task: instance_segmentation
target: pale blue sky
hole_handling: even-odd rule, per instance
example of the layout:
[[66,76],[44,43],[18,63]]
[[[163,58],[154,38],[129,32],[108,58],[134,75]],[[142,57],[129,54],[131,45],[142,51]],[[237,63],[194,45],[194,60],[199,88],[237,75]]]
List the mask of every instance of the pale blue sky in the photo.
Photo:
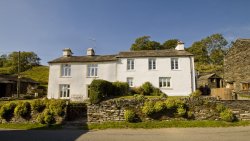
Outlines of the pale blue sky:
[[237,38],[250,38],[250,0],[0,0],[0,54],[7,53],[14,51],[34,51],[42,60],[42,64],[47,65],[47,62],[61,56],[63,48],[71,48],[75,55],[86,55],[86,48],[93,47],[93,43],[90,39],[94,38],[96,41],[96,45],[95,49],[97,54],[115,54],[119,52],[128,50],[136,38],[145,35],[151,36],[152,40],[163,42],[169,39],[176,38],[185,42],[187,47],[195,41],[199,40],[214,33],[221,33],[229,40],[234,40]]

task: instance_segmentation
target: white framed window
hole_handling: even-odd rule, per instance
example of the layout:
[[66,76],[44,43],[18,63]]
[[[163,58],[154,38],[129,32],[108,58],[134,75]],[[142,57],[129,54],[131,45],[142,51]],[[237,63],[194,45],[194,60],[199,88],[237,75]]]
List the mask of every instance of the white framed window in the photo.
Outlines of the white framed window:
[[134,59],[127,59],[127,70],[134,70]]
[[88,64],[87,67],[87,76],[90,77],[97,77],[98,75],[98,64]]
[[151,70],[155,70],[156,68],[156,59],[151,59],[153,58],[149,59],[148,60],[148,69]]
[[60,98],[69,98],[70,96],[70,85],[68,84],[61,84],[59,85],[60,93]]
[[170,88],[171,86],[171,78],[169,77],[159,77],[159,87],[162,88]]
[[129,77],[127,78],[127,82],[131,88],[132,87],[134,86],[133,80],[133,77]]
[[174,70],[178,70],[179,68],[179,59],[177,58],[171,58],[171,69]]
[[62,64],[61,67],[61,76],[66,77],[71,76],[71,65],[69,64]]

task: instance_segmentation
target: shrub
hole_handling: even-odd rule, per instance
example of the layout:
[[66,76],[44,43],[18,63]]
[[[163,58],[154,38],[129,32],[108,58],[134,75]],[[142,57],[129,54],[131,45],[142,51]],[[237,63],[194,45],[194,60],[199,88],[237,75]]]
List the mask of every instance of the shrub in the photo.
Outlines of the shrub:
[[165,102],[165,104],[168,109],[172,109],[176,106],[175,101],[174,99],[167,99]]
[[126,110],[124,114],[124,117],[127,122],[134,122],[135,120],[135,116],[136,116],[134,111],[132,110]]
[[216,107],[216,111],[220,112],[219,113],[224,111],[225,109],[226,111],[226,107],[222,104],[217,104]]
[[231,110],[230,109],[226,109],[220,113],[220,115],[221,119],[225,121],[230,122],[234,121],[234,119],[235,119],[233,114]]
[[188,111],[187,114],[187,118],[190,119],[194,119],[194,113],[192,111]]
[[45,109],[42,114],[37,117],[37,122],[41,123],[42,124],[48,124],[48,125],[52,124],[56,122],[54,115],[49,109]]
[[160,101],[157,101],[154,105],[154,111],[156,112],[160,112],[164,110],[165,109],[165,105],[164,102]]
[[66,101],[64,100],[50,100],[47,104],[47,106],[51,113],[58,116],[63,116],[65,114],[66,106]]
[[202,93],[201,92],[200,90],[197,90],[193,92],[190,94],[190,97],[195,97],[193,98],[197,97],[200,97]]
[[13,116],[14,110],[16,106],[16,104],[12,102],[10,103],[8,103],[1,106],[0,113],[1,118],[4,118],[2,119],[8,120]]
[[138,94],[136,94],[132,97],[134,97],[136,101],[144,102],[143,101],[145,100],[145,96]]
[[142,93],[144,95],[151,95],[152,94],[154,89],[153,85],[149,82],[146,82],[142,84],[141,89],[143,90]]
[[115,95],[119,95],[119,96],[123,95],[127,95],[129,92],[129,86],[127,82],[122,82],[116,81],[118,82],[114,82],[112,83],[113,87],[113,92],[114,90],[113,94]]
[[45,101],[43,101],[39,99],[35,100],[34,99],[31,103],[32,110],[36,111],[40,113],[41,112],[45,109],[46,106]]
[[161,98],[167,98],[168,96],[166,94],[162,93],[160,95]]
[[94,104],[98,103],[104,99],[104,98],[112,95],[113,86],[112,83],[104,80],[93,80],[90,86],[90,95],[89,93],[90,101],[93,105]]
[[186,113],[186,109],[182,106],[181,106],[177,108],[177,115],[180,116],[180,117],[185,115]]
[[154,103],[151,101],[147,101],[149,102],[145,102],[143,107],[142,108],[142,113],[146,115],[146,116],[150,116],[151,115],[155,112],[154,109]]
[[17,106],[15,108],[14,113],[17,117],[28,118],[26,117],[30,116],[31,110],[31,106],[29,102],[19,102]]
[[159,88],[153,88],[153,93],[152,91],[151,95],[158,96],[163,96],[161,95],[168,96],[162,92]]

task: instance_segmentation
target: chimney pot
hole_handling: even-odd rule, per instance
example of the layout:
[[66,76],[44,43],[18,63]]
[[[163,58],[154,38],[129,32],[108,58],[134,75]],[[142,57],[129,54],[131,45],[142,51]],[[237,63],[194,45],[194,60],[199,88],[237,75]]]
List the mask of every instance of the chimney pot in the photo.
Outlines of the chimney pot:
[[87,56],[94,56],[95,54],[95,52],[93,48],[88,48],[87,51]]
[[67,48],[63,49],[63,57],[68,57],[72,56],[73,53],[72,52],[70,48]]
[[178,41],[177,45],[175,49],[176,50],[184,50],[184,43],[182,41]]

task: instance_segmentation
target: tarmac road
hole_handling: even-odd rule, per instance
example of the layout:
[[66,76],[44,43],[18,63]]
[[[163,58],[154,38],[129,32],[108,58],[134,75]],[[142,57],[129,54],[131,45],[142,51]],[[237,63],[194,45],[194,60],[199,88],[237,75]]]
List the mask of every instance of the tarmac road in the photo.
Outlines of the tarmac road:
[[112,129],[91,131],[77,130],[0,130],[0,140],[3,141],[250,141],[250,126],[245,127],[241,127],[219,128],[175,128],[153,129]]

